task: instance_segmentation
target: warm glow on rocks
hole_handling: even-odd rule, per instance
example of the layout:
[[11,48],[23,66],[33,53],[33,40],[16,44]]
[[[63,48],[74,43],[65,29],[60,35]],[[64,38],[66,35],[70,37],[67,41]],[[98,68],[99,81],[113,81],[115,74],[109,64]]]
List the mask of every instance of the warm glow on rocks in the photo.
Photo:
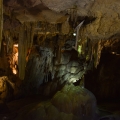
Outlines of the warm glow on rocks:
[[13,46],[13,50],[12,63],[11,61],[12,65],[11,64],[13,74],[17,74],[18,69],[17,65],[18,67],[18,44],[14,44]]
[[17,74],[17,71],[14,67],[13,70],[13,74]]

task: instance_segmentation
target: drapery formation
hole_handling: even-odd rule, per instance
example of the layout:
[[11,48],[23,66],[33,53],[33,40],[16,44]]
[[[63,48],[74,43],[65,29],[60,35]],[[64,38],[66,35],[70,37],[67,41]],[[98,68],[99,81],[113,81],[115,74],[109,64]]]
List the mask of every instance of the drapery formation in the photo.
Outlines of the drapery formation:
[[88,37],[83,34],[84,33],[84,29],[83,27],[80,31],[79,29],[79,35],[77,37],[76,44],[76,48],[78,47],[79,56],[82,57],[84,57],[86,60],[86,62],[91,61],[94,63],[94,66],[96,69],[99,64],[100,59],[101,55],[101,52],[103,48],[105,45],[103,44],[107,43],[103,40],[98,40],[100,41],[94,40],[92,40],[88,38]]

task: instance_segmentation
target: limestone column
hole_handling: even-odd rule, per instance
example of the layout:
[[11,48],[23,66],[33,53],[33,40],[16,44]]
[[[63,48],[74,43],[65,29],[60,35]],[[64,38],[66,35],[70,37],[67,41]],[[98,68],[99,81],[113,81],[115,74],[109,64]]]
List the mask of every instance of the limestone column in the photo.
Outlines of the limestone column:
[[2,35],[3,25],[3,0],[0,0],[0,52],[1,50],[2,39]]
[[24,37],[25,33],[24,26],[23,24],[20,29],[19,35],[19,39],[18,50],[18,61],[19,73],[19,77],[22,81],[24,78],[24,74],[25,72],[24,73],[25,69],[24,71],[25,67],[25,43],[23,43],[27,41],[24,39],[25,35]]
[[28,50],[32,47],[34,32],[34,26],[30,26],[32,25],[28,22],[29,23],[26,22],[22,24],[20,29],[19,36],[19,42],[18,51],[19,55],[18,56],[18,60],[19,74],[19,78],[22,80],[24,80],[25,74],[26,62]]

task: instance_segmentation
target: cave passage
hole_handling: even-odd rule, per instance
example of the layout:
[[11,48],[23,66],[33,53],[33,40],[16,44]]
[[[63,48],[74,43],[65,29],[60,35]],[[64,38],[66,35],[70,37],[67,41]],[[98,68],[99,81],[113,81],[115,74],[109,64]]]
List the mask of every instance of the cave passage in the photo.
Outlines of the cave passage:
[[120,30],[119,23],[120,25],[119,9],[120,2],[117,0],[75,0],[68,0],[64,1],[60,0],[1,0],[0,3],[0,120],[120,120],[120,88],[119,90],[120,82]]

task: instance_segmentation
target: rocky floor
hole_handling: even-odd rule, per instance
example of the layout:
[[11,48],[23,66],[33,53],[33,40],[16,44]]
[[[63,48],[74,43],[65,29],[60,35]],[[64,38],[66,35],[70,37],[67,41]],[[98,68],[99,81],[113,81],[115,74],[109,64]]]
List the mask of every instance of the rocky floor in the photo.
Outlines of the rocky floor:
[[38,96],[30,96],[28,97],[23,98],[16,100],[12,101],[5,104],[1,103],[2,105],[1,104],[0,109],[3,109],[0,111],[4,110],[5,111],[1,112],[0,116],[0,120],[12,120],[19,114],[18,111],[22,108],[26,106],[34,103],[37,104],[41,102],[42,101],[44,101],[48,98],[44,98],[44,100],[42,97]]
[[120,117],[120,102],[107,102],[109,103],[106,102],[104,103],[100,103],[98,106],[98,107],[101,112],[102,110],[104,114],[105,112],[109,114],[119,115]]
[[[1,105],[2,103],[0,105],[1,108],[3,112],[0,111],[1,112],[0,116],[0,120],[12,120],[18,115],[16,114],[20,114],[17,112],[21,110],[20,109],[28,105],[32,104],[36,104],[36,105],[43,101],[43,100],[46,101],[49,99],[45,98],[43,99],[42,97],[38,96],[31,96],[29,97],[23,98],[18,100],[12,101],[6,104]],[[96,111],[97,115],[98,118],[95,120],[120,120],[120,103],[102,103],[98,105],[98,110]]]

